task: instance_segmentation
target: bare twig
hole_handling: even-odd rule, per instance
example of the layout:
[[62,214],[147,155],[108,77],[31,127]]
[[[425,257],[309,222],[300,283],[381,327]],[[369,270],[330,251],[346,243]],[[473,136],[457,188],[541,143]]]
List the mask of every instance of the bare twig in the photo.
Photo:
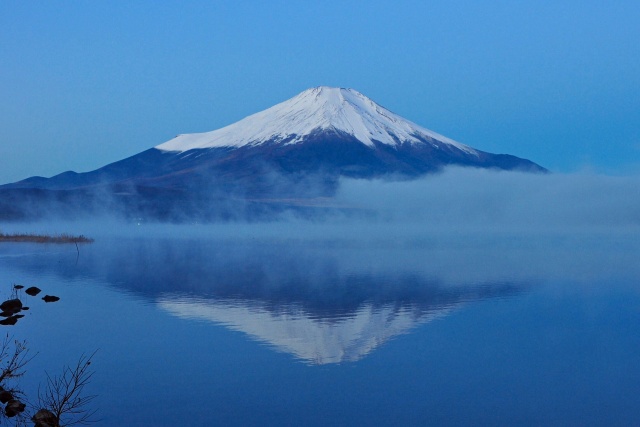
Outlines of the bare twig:
[[[31,361],[33,357],[29,357],[25,341],[19,341],[14,339],[7,334],[0,345],[0,401],[7,404],[5,410],[0,410],[0,417],[5,419],[9,417],[14,417],[15,426],[25,426],[27,418],[23,412],[25,405],[21,402],[25,401],[25,396],[15,383],[11,381],[23,376],[25,373],[24,367]],[[13,408],[8,411],[9,405]]]
[[65,367],[62,374],[58,377],[52,377],[47,374],[47,383],[44,392],[39,392],[39,403],[41,408],[48,410],[54,415],[56,424],[52,427],[58,427],[92,423],[96,411],[87,408],[87,404],[93,400],[96,396],[83,394],[85,386],[89,383],[93,375],[90,366],[94,353],[88,356],[82,355],[75,366],[71,367]]
[[[22,368],[34,357],[28,357],[28,350],[26,346],[26,342],[15,340],[8,335],[6,335],[0,347],[0,360],[2,364],[0,371],[0,384],[4,384],[6,380],[23,376],[25,372]],[[11,345],[13,341],[13,348]]]

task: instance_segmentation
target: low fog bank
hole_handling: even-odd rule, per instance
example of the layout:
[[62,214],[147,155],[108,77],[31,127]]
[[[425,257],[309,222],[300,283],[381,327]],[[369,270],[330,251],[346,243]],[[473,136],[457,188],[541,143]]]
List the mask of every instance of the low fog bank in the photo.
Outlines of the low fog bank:
[[[196,221],[180,224],[152,222],[144,218],[114,219],[108,215],[77,221],[46,221],[27,223],[0,223],[0,232],[15,232],[84,234],[96,239],[96,244],[109,240],[147,238],[171,240],[210,241],[224,247],[233,242],[272,248],[277,241],[280,248],[303,244],[323,252],[342,253],[341,257],[350,257],[365,250],[376,251],[370,256],[356,259],[367,269],[371,261],[392,271],[401,262],[419,269],[426,263],[437,269],[437,276],[451,275],[463,270],[465,276],[476,270],[486,277],[488,268],[498,274],[533,276],[544,271],[574,277],[606,277],[613,272],[636,278],[640,277],[636,259],[640,249],[640,176],[615,177],[590,173],[560,174],[533,174],[467,169],[451,169],[443,173],[412,181],[389,181],[343,180],[335,197],[325,202],[338,208],[326,210],[311,219],[302,219],[295,211],[285,212],[267,221],[229,221],[214,223],[200,223]],[[75,247],[63,249],[75,254]],[[388,256],[391,248],[397,255]]]
[[534,174],[474,169],[452,168],[440,174],[413,181],[382,181],[344,180],[336,198],[341,202],[376,212],[376,219],[382,223],[405,224],[442,230],[479,229],[514,231],[559,231],[564,230],[581,231],[623,231],[640,230],[640,176],[617,177],[587,173],[561,174]]
[[[640,232],[640,176],[609,176],[590,173],[558,174],[536,174],[463,168],[450,168],[444,172],[415,180],[374,180],[342,179],[334,197],[306,198],[304,214],[298,209],[284,209],[262,219],[210,222],[198,220],[198,216],[185,218],[181,224],[161,222],[154,218],[113,216],[107,208],[97,210],[90,215],[68,221],[60,219],[27,223],[0,223],[0,231],[19,231],[82,234],[97,236],[118,236],[148,235],[193,237],[210,236],[229,238],[305,238],[384,239],[418,238],[426,233],[431,236],[440,233],[450,236],[456,233],[584,233],[626,234]],[[243,218],[239,212],[234,218]]]

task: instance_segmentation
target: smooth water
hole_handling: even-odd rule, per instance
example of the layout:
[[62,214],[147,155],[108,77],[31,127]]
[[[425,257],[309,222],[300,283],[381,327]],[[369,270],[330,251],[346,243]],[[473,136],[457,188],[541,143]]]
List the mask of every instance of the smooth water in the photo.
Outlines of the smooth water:
[[414,425],[638,425],[640,418],[640,241],[634,233],[517,235],[484,233],[423,235],[412,239],[355,239],[348,237],[236,237],[198,233],[160,237],[142,233],[128,237],[103,237],[79,248],[61,245],[0,244],[0,281],[8,298],[13,284],[35,285],[62,299],[52,304],[21,294],[32,310],[14,326],[4,328],[17,339],[26,339],[34,357],[21,384],[27,394],[35,393],[45,371],[54,374],[83,354],[97,350],[92,366],[96,372],[88,391],[98,395],[93,404],[103,426],[132,426],[289,425],[293,426]]

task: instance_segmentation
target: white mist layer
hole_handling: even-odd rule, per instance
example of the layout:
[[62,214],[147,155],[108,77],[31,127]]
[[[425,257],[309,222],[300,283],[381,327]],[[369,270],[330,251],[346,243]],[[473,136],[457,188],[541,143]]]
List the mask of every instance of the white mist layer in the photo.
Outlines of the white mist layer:
[[[85,234],[93,237],[108,236],[134,236],[140,233],[171,237],[203,237],[261,239],[279,238],[310,239],[333,239],[337,238],[367,240],[414,238],[427,235],[481,231],[518,233],[567,232],[622,234],[640,232],[640,176],[610,176],[591,173],[555,174],[535,174],[467,168],[449,168],[445,172],[410,181],[394,181],[343,179],[335,197],[326,201],[326,205],[345,209],[341,211],[331,211],[325,216],[308,221],[286,212],[278,220],[245,223],[241,221],[206,224],[193,223],[180,225],[148,222],[143,218],[132,220],[128,225],[106,213],[94,221],[9,223],[0,223],[0,232],[62,233]],[[319,200],[315,205],[322,206]]]
[[366,145],[373,147],[375,141],[394,146],[401,142],[424,143],[423,139],[439,141],[471,154],[477,154],[476,150],[417,125],[389,111],[362,94],[352,89],[324,87],[309,89],[286,101],[223,128],[210,132],[180,135],[173,139],[155,147],[159,150],[181,152],[193,149],[220,147],[240,147],[248,145],[258,145],[268,141],[276,142],[283,141],[287,144],[294,144],[302,141],[305,137],[318,131],[334,130],[351,135]]
[[376,213],[377,220],[390,225],[400,225],[416,231],[428,229],[446,231],[481,230],[527,232],[555,231],[608,232],[640,231],[640,176],[608,176],[589,173],[559,174],[537,174],[464,168],[449,168],[443,173],[411,181],[390,181],[344,180],[337,196],[338,202],[370,210]]

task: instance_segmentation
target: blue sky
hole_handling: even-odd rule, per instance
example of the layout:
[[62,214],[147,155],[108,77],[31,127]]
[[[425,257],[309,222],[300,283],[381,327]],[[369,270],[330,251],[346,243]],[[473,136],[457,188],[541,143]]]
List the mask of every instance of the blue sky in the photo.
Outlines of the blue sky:
[[586,169],[612,174],[638,173],[640,164],[640,2],[558,1],[456,1],[440,2],[418,1],[229,2],[81,1],[38,2],[6,0],[0,3],[0,182],[5,183],[35,175],[50,176],[67,170],[88,171],[155,146],[181,133],[202,132],[219,128],[291,97],[309,87],[325,85],[355,88],[385,107],[425,127],[482,150],[521,155],[555,171],[568,172]]

